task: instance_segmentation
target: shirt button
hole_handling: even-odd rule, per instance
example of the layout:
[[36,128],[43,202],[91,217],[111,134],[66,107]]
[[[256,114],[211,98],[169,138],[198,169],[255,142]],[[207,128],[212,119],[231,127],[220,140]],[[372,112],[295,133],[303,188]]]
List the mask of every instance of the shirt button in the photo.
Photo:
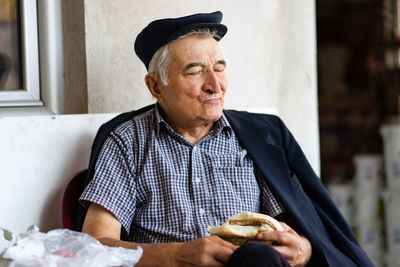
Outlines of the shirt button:
[[203,215],[205,212],[204,208],[203,210],[201,207],[199,211],[200,215]]
[[200,182],[200,178],[196,177],[198,178],[195,178],[195,182],[198,183]]
[[193,146],[193,151],[197,151],[197,146]]

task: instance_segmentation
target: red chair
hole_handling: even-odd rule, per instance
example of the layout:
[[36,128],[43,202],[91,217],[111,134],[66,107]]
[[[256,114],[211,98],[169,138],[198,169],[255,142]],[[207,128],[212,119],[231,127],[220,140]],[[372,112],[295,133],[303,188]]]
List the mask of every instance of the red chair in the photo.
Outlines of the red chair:
[[85,181],[87,174],[87,170],[83,170],[78,173],[74,176],[72,178],[67,184],[63,191],[60,206],[60,220],[62,228],[66,228],[72,230],[77,230],[76,227],[77,214],[79,205],[79,198],[82,193],[84,189]]

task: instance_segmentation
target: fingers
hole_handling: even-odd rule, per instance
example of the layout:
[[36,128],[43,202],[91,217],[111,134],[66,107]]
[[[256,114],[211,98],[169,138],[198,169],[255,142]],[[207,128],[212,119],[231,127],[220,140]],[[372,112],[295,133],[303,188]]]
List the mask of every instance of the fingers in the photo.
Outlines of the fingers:
[[280,222],[280,223],[284,230],[284,232],[295,232],[293,229],[284,222]]
[[229,258],[237,247],[228,242],[223,240],[216,236],[211,236],[209,237],[204,237],[184,244],[178,253],[178,257],[177,261],[183,266],[223,266],[223,264],[227,262]]
[[291,266],[305,266],[309,261],[311,257],[312,253],[312,248],[310,242],[304,237],[300,237],[295,242],[290,245],[292,246],[273,246],[281,255],[285,257],[285,258]]
[[296,239],[300,239],[300,236],[290,227],[285,223],[284,222],[280,222],[282,226],[283,230],[284,231],[267,231],[259,233],[256,238],[260,240],[266,241],[270,241],[274,243],[278,243],[281,245],[286,245],[292,243]]
[[289,243],[291,243],[292,239],[295,238],[293,234],[289,232],[277,231],[272,231],[268,232],[262,232],[257,235],[256,238],[261,241],[266,241],[279,244],[280,245],[286,245]]
[[299,259],[302,258],[303,251],[302,250],[301,238],[292,234],[289,234],[279,240],[281,240],[279,244],[278,245],[274,245],[273,248],[279,252],[291,265],[294,265],[294,263],[298,262]]
[[260,240],[272,242],[277,245],[271,245],[276,250],[293,266],[301,266],[308,262],[311,256],[311,245],[308,240],[304,237],[302,237],[286,224],[281,222],[284,231],[279,231],[263,232],[258,234],[257,237]]
[[220,249],[215,250],[214,255],[215,260],[223,264],[227,262],[231,256],[233,252],[232,250],[225,247],[218,248]]
[[226,247],[232,250],[233,251],[237,249],[239,247],[229,242],[224,240],[221,238],[217,236],[211,236],[208,238],[212,238],[214,239],[215,237],[215,242],[221,245],[222,246]]
[[227,262],[229,258],[232,254],[238,247],[229,242],[226,241],[217,236],[212,236],[208,238],[213,241],[211,242],[215,242],[215,246],[213,248],[214,255],[215,259],[221,263],[223,263]]

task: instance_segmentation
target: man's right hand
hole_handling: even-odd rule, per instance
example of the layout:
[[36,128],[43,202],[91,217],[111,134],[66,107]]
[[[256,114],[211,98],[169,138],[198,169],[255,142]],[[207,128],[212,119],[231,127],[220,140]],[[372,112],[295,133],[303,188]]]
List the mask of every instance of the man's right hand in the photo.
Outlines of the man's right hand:
[[210,236],[208,237],[203,237],[187,243],[181,243],[176,252],[175,253],[173,266],[223,266],[227,262],[229,258],[232,254],[238,247],[216,236]]
[[216,236],[203,237],[186,243],[139,244],[119,240],[121,225],[113,214],[101,206],[92,203],[89,208],[85,219],[82,231],[93,236],[105,245],[135,249],[140,245],[143,249],[143,255],[137,265],[138,267],[143,266],[171,266],[176,267],[193,266],[223,266],[238,247]]

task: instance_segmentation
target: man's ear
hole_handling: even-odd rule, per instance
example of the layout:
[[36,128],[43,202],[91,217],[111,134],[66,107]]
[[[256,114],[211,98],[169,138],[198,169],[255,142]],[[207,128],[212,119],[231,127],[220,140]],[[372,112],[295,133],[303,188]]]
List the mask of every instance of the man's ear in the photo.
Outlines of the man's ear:
[[160,89],[161,81],[152,73],[150,73],[145,76],[145,82],[150,92],[158,101],[162,102],[161,87]]

